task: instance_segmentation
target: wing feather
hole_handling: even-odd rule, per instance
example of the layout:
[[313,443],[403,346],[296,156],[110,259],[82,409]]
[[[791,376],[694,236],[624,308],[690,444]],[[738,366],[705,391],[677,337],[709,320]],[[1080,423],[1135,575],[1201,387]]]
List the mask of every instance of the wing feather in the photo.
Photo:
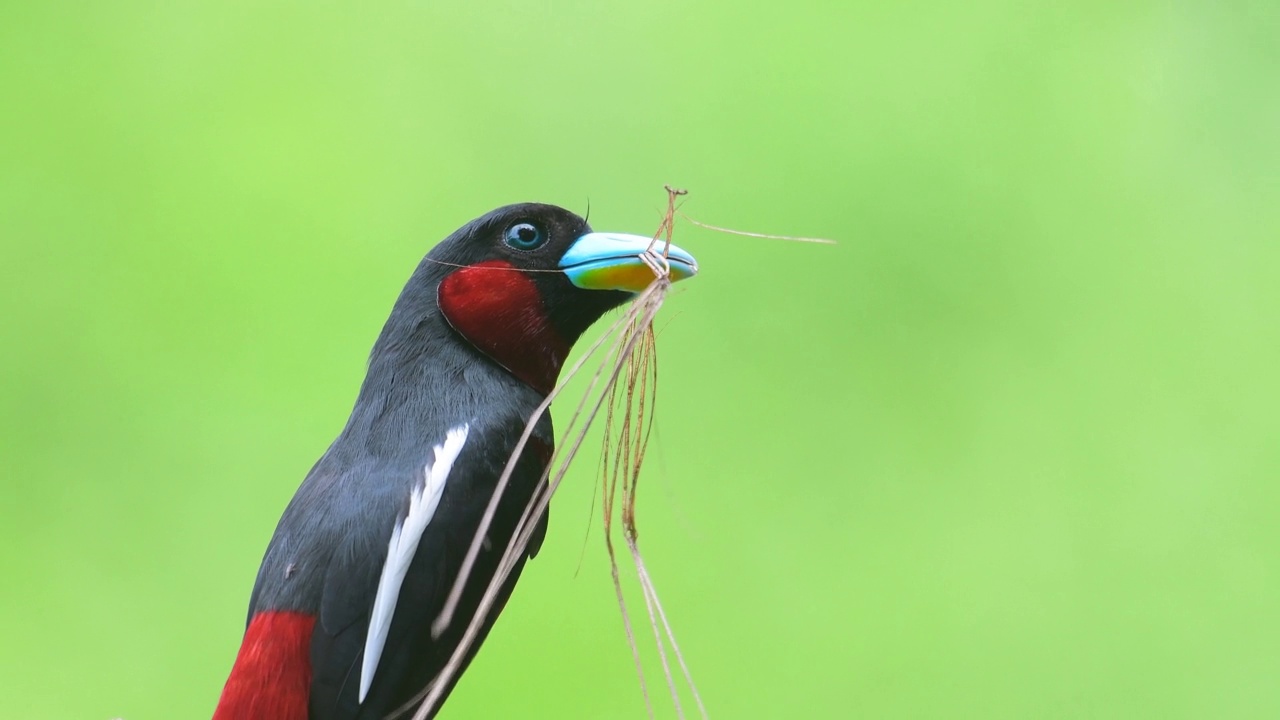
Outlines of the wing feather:
[[439,504],[449,474],[466,440],[470,428],[466,423],[448,431],[444,443],[434,447],[434,460],[425,466],[422,480],[414,485],[411,491],[408,511],[395,525],[388,546],[388,550],[376,592],[364,647],[358,699],[362,703],[367,695],[378,666],[405,576],[423,535]]

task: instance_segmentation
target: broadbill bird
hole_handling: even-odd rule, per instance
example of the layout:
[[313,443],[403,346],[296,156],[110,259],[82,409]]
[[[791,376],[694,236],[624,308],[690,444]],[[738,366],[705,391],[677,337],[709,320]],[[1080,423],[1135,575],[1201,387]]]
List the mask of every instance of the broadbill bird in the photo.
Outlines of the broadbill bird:
[[[372,349],[365,378],[345,427],[308,473],[283,514],[267,548],[250,597],[246,632],[214,714],[214,720],[382,720],[414,698],[439,672],[457,646],[550,459],[554,440],[549,414],[539,420],[517,464],[461,596],[453,621],[437,635],[432,631],[501,474],[533,412],[553,388],[572,345],[601,315],[625,302],[655,277],[639,256],[652,244],[648,236],[593,232],[584,218],[556,206],[531,203],[501,207],[467,224],[430,250],[408,280]],[[527,558],[535,557],[547,529],[544,515],[525,554],[507,580],[479,635],[481,642],[512,591]],[[691,255],[672,245],[667,251],[672,280],[690,277],[698,269]],[[480,644],[477,640],[465,658],[468,663]]]

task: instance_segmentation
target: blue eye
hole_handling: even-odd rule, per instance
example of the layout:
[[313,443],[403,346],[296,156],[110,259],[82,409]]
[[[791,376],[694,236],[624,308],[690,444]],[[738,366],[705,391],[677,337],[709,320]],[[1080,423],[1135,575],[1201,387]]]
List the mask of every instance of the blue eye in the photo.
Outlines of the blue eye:
[[507,245],[520,250],[531,250],[543,245],[546,241],[545,233],[538,227],[530,223],[525,222],[516,224],[507,229],[504,239]]

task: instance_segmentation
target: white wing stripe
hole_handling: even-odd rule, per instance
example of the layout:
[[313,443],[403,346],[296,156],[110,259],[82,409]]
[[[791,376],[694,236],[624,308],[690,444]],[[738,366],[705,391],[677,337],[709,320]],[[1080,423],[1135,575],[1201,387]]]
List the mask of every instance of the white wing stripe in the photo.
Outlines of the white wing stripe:
[[434,461],[425,465],[423,481],[414,485],[411,492],[409,509],[405,517],[397,522],[391,534],[386,562],[383,567],[376,593],[365,645],[360,677],[359,702],[363,702],[368,692],[382,653],[403,581],[424,532],[434,514],[444,490],[447,477],[465,442],[469,431],[469,424],[463,424],[448,431],[444,443],[434,447]]

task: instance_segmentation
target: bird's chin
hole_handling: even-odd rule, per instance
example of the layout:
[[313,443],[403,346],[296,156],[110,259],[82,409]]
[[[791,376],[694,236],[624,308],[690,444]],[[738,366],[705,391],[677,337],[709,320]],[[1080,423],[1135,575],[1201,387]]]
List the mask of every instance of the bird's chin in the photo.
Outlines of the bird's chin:
[[572,301],[557,304],[552,320],[560,334],[568,343],[573,344],[596,322],[606,315],[618,310],[635,298],[635,293],[621,290],[599,290],[585,291],[574,288]]

